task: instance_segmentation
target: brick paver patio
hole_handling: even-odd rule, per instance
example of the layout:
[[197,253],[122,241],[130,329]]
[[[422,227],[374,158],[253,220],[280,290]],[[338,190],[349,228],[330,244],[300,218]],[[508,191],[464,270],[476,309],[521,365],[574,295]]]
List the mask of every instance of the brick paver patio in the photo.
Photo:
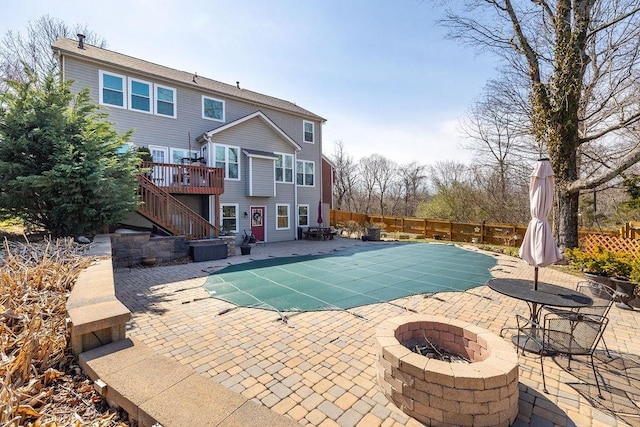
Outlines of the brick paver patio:
[[[382,243],[337,238],[325,241],[303,241],[262,244],[254,247],[250,256],[237,256],[223,260],[150,268],[118,269],[115,274],[117,296],[133,313],[127,335],[137,338],[160,354],[170,357],[233,390],[305,425],[326,426],[415,426],[422,425],[401,412],[386,399],[376,383],[374,330],[383,320],[409,312],[425,313],[468,321],[497,333],[505,326],[515,326],[515,313],[528,313],[526,304],[495,293],[486,286],[480,286],[463,293],[453,292],[414,296],[395,300],[393,304],[381,303],[340,311],[287,313],[285,318],[272,311],[237,307],[210,297],[202,286],[208,274],[228,265],[267,257],[325,253],[354,245],[373,245]],[[590,368],[577,362],[570,373],[563,369],[563,361],[545,363],[549,394],[542,393],[539,359],[534,355],[520,356],[520,390],[519,413],[515,426],[640,426],[640,410],[636,404],[640,399],[640,342],[637,337],[640,324],[640,311],[626,311],[613,306],[605,339],[615,358],[599,357],[597,365],[608,386],[604,390],[605,400],[599,401]],[[496,277],[533,278],[533,268],[519,259],[495,254],[498,263],[491,273]],[[540,272],[541,281],[573,287],[579,278],[545,267]]]

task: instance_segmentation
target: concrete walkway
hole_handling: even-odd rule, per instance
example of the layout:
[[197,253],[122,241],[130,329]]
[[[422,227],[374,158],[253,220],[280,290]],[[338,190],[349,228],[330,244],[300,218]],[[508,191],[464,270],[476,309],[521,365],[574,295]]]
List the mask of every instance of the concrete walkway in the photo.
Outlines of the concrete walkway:
[[[375,327],[387,318],[403,314],[407,310],[467,320],[496,333],[504,326],[515,326],[515,313],[528,313],[526,304],[495,293],[483,285],[463,293],[447,292],[426,296],[420,295],[343,311],[291,313],[283,320],[276,312],[238,307],[209,297],[203,286],[207,275],[228,265],[268,257],[326,253],[355,245],[374,245],[383,243],[337,238],[325,241],[303,241],[261,244],[253,248],[251,256],[237,256],[223,260],[150,268],[118,269],[115,273],[116,295],[133,313],[126,334],[151,348],[155,352],[179,363],[252,401],[290,418],[303,425],[326,426],[417,426],[421,424],[402,413],[385,398],[376,383],[374,339]],[[640,426],[640,410],[636,404],[640,399],[640,340],[636,337],[640,327],[640,310],[632,312],[613,307],[605,339],[614,356],[611,360],[603,356],[596,363],[607,384],[604,401],[599,401],[595,388],[582,383],[594,383],[590,369],[577,362],[570,373],[550,359],[545,364],[549,394],[542,393],[539,359],[531,355],[520,356],[520,391],[519,414],[515,426]],[[491,273],[496,277],[533,278],[533,268],[516,258],[495,255],[498,263]],[[539,272],[541,281],[573,287],[579,278],[546,267]]]

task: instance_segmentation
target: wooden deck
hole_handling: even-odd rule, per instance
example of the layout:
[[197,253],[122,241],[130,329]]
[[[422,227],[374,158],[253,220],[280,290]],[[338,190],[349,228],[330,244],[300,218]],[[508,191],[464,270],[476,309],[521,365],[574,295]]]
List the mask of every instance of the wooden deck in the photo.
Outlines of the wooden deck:
[[184,165],[164,163],[143,162],[142,167],[149,171],[144,175],[156,185],[172,194],[190,194],[213,195],[220,195],[224,193],[224,169],[197,165]]

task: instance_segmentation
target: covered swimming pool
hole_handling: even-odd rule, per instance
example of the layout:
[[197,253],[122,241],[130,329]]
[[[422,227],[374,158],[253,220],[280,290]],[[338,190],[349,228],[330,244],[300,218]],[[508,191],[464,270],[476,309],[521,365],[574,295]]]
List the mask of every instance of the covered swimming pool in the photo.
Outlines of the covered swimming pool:
[[375,303],[388,302],[405,296],[450,291],[463,291],[483,284],[492,277],[489,270],[497,263],[492,256],[463,249],[450,244],[412,243],[381,243],[353,247],[326,254],[263,259],[229,266],[209,275],[204,286],[211,296],[243,307],[253,307],[283,312],[292,311],[341,310]]

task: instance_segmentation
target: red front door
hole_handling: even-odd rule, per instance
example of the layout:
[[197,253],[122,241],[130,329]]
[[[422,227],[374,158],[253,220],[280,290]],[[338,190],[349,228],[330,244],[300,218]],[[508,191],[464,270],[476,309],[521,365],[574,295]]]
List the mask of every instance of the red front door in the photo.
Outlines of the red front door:
[[265,217],[265,207],[250,207],[251,215],[251,231],[258,241],[265,241],[264,225]]

